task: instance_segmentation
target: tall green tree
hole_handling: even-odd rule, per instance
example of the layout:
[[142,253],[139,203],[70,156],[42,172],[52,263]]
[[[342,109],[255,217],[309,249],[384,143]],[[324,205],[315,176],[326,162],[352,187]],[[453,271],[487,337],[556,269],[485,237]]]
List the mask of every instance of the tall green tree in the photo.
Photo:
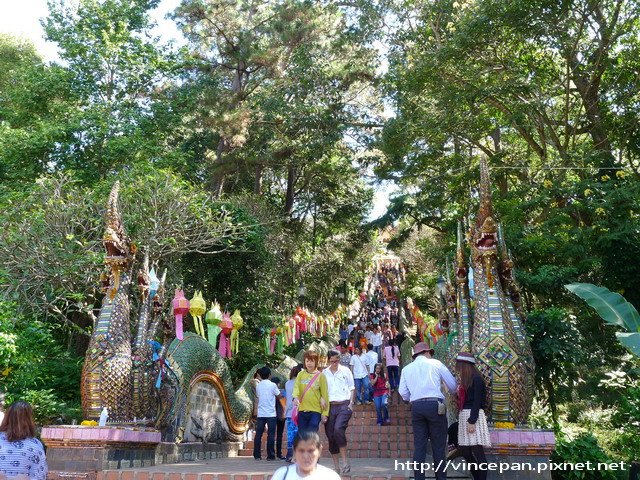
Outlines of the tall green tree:
[[411,224],[424,224],[453,233],[456,219],[472,216],[476,212],[477,155],[488,157],[496,190],[495,202],[522,275],[529,304],[553,301],[547,292],[560,290],[563,280],[597,278],[612,288],[636,291],[638,274],[633,265],[640,246],[629,233],[637,226],[635,193],[638,179],[633,152],[635,121],[624,125],[616,113],[633,111],[627,73],[636,63],[629,56],[638,49],[639,11],[634,1],[588,2],[579,0],[550,4],[544,1],[506,2],[482,0],[473,2],[391,3],[389,14],[401,27],[391,33],[390,65],[386,81],[387,92],[394,103],[398,115],[388,123],[379,141],[383,155],[377,170],[384,178],[397,179],[405,189],[393,202],[390,218],[404,217]]
[[0,184],[5,188],[20,187],[34,178],[53,169],[56,159],[63,155],[64,147],[72,136],[73,130],[66,119],[77,109],[77,98],[68,93],[70,77],[63,68],[53,65],[46,65],[37,53],[32,43],[6,35],[0,35]]
[[227,2],[193,0],[182,4],[174,16],[190,40],[195,59],[200,59],[196,71],[209,79],[210,90],[204,93],[202,110],[199,119],[201,126],[215,132],[218,138],[217,146],[204,153],[208,183],[216,194],[221,194],[226,180],[229,191],[239,187],[252,189],[257,195],[265,192],[280,179],[284,179],[284,210],[287,215],[292,215],[296,194],[306,182],[303,172],[305,167],[332,155],[344,133],[360,112],[357,106],[359,90],[365,90],[373,77],[374,52],[355,38],[344,13],[337,4],[295,0],[266,4],[249,0],[231,4]]
[[76,4],[63,0],[50,0],[49,15],[43,22],[47,39],[58,44],[62,60],[70,77],[69,93],[78,99],[79,108],[72,113],[68,121],[73,127],[73,137],[64,143],[60,158],[51,160],[58,169],[74,169],[90,182],[104,178],[108,173],[135,162],[156,162],[171,151],[163,140],[169,132],[163,132],[162,127],[171,130],[168,124],[155,124],[155,105],[168,85],[175,64],[167,49],[150,32],[153,25],[148,12],[159,4],[158,0],[82,0]]

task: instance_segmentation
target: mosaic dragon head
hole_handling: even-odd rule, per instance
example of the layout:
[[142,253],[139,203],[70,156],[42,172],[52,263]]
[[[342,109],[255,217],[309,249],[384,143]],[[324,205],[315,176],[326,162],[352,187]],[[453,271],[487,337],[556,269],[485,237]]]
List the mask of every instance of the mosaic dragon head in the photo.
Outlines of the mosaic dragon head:
[[120,186],[119,181],[116,181],[109,196],[106,215],[106,228],[103,237],[103,243],[105,250],[105,263],[113,269],[124,270],[131,266],[135,252],[135,247],[125,232],[118,206],[119,190]]
[[136,249],[134,245],[126,234],[124,228],[118,206],[119,190],[120,186],[119,181],[116,181],[109,196],[106,214],[106,225],[105,232],[103,236],[103,243],[105,250],[105,263],[112,277],[111,281],[103,282],[109,285],[108,289],[110,297],[114,297],[119,287],[120,275],[123,271],[128,271],[133,262]]

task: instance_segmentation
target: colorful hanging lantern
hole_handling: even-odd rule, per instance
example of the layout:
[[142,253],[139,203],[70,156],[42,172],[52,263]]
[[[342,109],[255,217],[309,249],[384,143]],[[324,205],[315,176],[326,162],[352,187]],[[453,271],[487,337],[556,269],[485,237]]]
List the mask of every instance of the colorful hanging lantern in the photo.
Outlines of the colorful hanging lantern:
[[208,325],[208,340],[211,345],[215,348],[217,343],[218,336],[221,332],[220,323],[222,319],[222,313],[219,305],[217,302],[213,302],[210,309],[205,316],[205,320]]
[[264,333],[263,337],[264,351],[265,355],[269,355],[271,353],[270,350],[270,336],[268,332],[268,331],[261,330],[265,332]]
[[174,298],[172,302],[176,325],[176,338],[182,341],[184,336],[183,333],[183,315],[185,315],[189,312],[190,304],[189,300],[184,296],[184,292],[180,289],[176,289]]
[[225,358],[230,358],[232,355],[230,341],[229,337],[233,329],[233,323],[230,316],[229,312],[224,312],[220,325],[221,330],[219,351],[221,356]]
[[283,319],[285,326],[285,341],[286,345],[290,345],[294,343],[295,339],[295,329],[296,325],[295,321],[292,317],[287,320],[284,316]]
[[240,310],[236,309],[231,317],[233,328],[231,333],[231,337],[230,341],[231,345],[231,351],[236,354],[238,353],[239,349],[239,331],[243,326],[244,322],[240,314]]
[[206,338],[203,325],[202,318],[206,311],[206,303],[202,297],[202,293],[196,290],[194,296],[190,302],[190,313],[194,319],[194,326],[197,334],[198,334],[204,338]]
[[274,354],[275,352],[277,341],[277,336],[276,329],[277,328],[273,327],[270,332],[270,337],[269,335],[270,340],[269,351],[270,354]]
[[299,340],[301,335],[302,329],[302,323],[303,325],[302,317],[297,314],[293,317],[293,319],[295,323],[295,334],[296,340]]

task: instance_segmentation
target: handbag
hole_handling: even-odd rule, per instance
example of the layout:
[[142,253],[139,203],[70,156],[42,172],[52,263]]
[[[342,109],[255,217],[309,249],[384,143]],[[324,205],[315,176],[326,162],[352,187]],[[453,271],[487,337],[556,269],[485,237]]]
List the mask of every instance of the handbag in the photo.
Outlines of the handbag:
[[[303,401],[304,396],[313,384],[317,379],[321,373],[322,372],[318,372],[308,383],[299,400],[300,403],[298,405]],[[297,405],[294,405],[291,412],[291,419],[293,423],[297,426],[298,424],[298,414],[299,414]]]

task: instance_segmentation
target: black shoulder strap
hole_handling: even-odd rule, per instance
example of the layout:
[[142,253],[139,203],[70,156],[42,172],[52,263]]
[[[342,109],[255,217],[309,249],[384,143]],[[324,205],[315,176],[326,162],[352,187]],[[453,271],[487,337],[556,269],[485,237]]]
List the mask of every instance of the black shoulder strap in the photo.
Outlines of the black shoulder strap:
[[284,475],[283,480],[286,480],[287,477],[290,469],[291,465],[287,467],[285,473],[285,477]]

